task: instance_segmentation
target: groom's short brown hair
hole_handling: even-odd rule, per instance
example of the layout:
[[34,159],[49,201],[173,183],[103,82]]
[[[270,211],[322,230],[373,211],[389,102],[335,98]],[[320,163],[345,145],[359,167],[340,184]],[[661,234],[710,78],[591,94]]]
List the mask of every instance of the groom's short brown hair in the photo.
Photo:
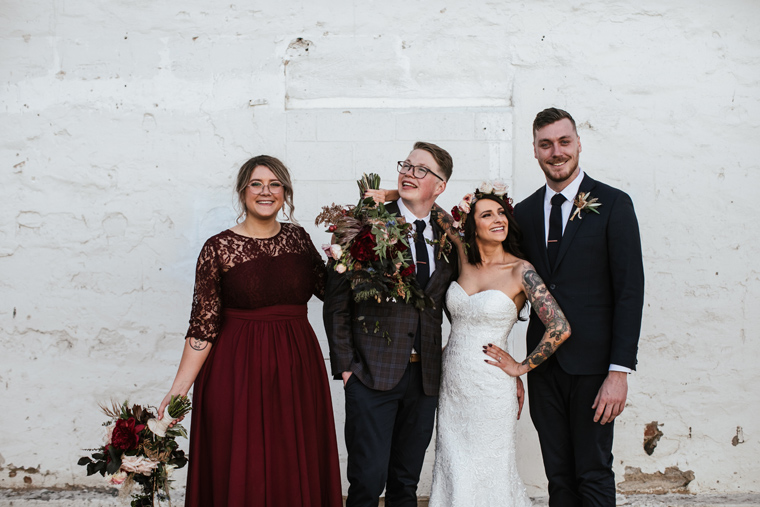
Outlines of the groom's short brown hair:
[[417,141],[414,146],[414,150],[418,149],[429,152],[440,168],[447,182],[450,178],[453,170],[453,162],[452,158],[448,152],[442,148],[432,143]]
[[554,123],[563,119],[569,119],[577,135],[577,130],[575,121],[571,115],[566,111],[556,108],[548,108],[538,113],[533,123],[533,135],[534,139],[537,131],[546,126]]

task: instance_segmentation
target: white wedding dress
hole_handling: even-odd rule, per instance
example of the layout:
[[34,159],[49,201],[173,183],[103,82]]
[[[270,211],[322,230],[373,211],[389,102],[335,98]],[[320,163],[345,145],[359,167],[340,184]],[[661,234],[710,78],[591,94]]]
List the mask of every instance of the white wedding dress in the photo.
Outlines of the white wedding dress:
[[488,290],[469,296],[458,283],[453,282],[447,292],[447,303],[452,319],[451,335],[442,355],[442,376],[437,418],[436,451],[430,507],[524,507],[532,505],[517,470],[515,445],[518,404],[516,394],[516,380],[498,368],[483,361],[488,357],[481,351],[484,344],[493,343],[508,352],[508,338],[511,328],[518,319],[518,310],[512,300],[500,290]]

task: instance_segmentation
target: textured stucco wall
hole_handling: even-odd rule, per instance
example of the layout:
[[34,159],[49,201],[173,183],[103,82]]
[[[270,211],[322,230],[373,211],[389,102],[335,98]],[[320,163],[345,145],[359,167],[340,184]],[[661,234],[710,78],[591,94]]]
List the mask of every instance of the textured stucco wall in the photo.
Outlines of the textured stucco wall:
[[[112,397],[157,404],[168,388],[178,362],[190,307],[195,259],[204,239],[234,223],[232,181],[238,166],[252,154],[267,153],[283,158],[296,179],[296,215],[318,245],[328,238],[311,224],[321,204],[355,201],[355,176],[373,170],[393,182],[395,164],[418,138],[441,143],[455,156],[454,180],[440,201],[448,207],[482,178],[501,177],[509,181],[515,198],[525,197],[543,182],[532,154],[530,124],[536,112],[552,104],[569,110],[577,119],[583,145],[582,166],[591,175],[628,191],[634,199],[642,229],[647,289],[638,371],[630,379],[629,405],[616,427],[615,466],[621,483],[629,466],[651,475],[671,467],[695,472],[690,492],[760,492],[758,382],[757,367],[760,288],[753,252],[758,250],[754,191],[760,186],[760,34],[760,6],[753,0],[729,0],[710,6],[683,0],[552,2],[385,1],[335,0],[212,5],[207,2],[109,2],[6,0],[0,5],[0,318],[0,487],[51,485],[90,484],[75,460],[100,437],[97,402]],[[528,416],[520,424],[521,471],[533,494],[541,494],[545,484],[537,443]],[[663,434],[651,456],[643,451],[644,428],[655,420]],[[339,383],[332,383],[338,430],[342,437],[342,401]],[[321,304],[314,299],[309,313],[322,341]],[[420,492],[429,491],[432,446]]]

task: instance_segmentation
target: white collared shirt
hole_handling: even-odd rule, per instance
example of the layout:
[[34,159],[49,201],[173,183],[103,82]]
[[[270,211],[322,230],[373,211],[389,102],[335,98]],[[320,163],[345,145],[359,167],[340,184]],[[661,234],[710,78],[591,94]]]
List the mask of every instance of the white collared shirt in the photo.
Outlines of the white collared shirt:
[[[431,215],[430,211],[425,217],[417,217],[403,204],[403,200],[400,198],[395,202],[397,202],[401,216],[416,229],[413,223],[417,220],[422,220],[427,224],[423,232],[423,237],[430,242],[434,240],[433,228],[430,222]],[[434,245],[428,242],[426,244],[428,252],[429,266],[429,274],[431,278],[435,269]],[[417,256],[414,241],[410,241],[410,248],[415,264],[417,261]]]
[[[563,235],[572,210],[574,201],[579,191],[580,186],[584,176],[584,172],[579,167],[579,173],[571,183],[560,192],[567,200],[561,205],[562,217],[562,229]],[[544,211],[545,241],[548,245],[549,221],[552,205],[551,200],[557,193],[553,190],[547,184],[544,201]],[[628,373],[633,371],[629,368],[614,364],[610,364],[609,371],[618,371]]]

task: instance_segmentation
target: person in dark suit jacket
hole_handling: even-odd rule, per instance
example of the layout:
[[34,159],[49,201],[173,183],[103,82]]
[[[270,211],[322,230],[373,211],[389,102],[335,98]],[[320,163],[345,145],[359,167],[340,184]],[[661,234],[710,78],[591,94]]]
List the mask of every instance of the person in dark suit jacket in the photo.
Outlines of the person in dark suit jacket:
[[[385,487],[385,506],[417,506],[416,492],[425,453],[431,439],[438,396],[441,366],[443,304],[446,291],[455,276],[456,258],[449,255],[449,264],[439,252],[439,245],[415,241],[410,244],[419,282],[424,291],[435,302],[435,307],[420,311],[409,303],[389,301],[355,303],[347,277],[329,268],[323,315],[329,344],[332,373],[344,382],[346,419],[345,436],[348,453],[347,475],[350,483],[347,507],[376,506]],[[398,202],[387,204],[386,209],[414,223],[419,241],[424,237],[432,243],[444,234],[430,213],[436,198],[445,190],[453,165],[450,154],[434,144],[418,142],[405,161],[398,163]],[[378,322],[382,332],[374,333],[374,322]],[[382,336],[386,330],[391,339]]]
[[[538,433],[549,486],[550,507],[615,506],[615,484],[612,466],[613,421],[623,411],[627,395],[627,375],[635,369],[644,295],[644,278],[639,229],[631,199],[626,193],[590,178],[579,167],[580,141],[573,118],[566,111],[550,108],[538,114],[533,124],[534,154],[546,177],[546,184],[515,207],[514,214],[523,232],[522,249],[564,312],[572,328],[572,336],[554,355],[528,375],[529,405],[532,419]],[[545,327],[532,311],[527,334],[527,348],[532,351],[543,335]]]

